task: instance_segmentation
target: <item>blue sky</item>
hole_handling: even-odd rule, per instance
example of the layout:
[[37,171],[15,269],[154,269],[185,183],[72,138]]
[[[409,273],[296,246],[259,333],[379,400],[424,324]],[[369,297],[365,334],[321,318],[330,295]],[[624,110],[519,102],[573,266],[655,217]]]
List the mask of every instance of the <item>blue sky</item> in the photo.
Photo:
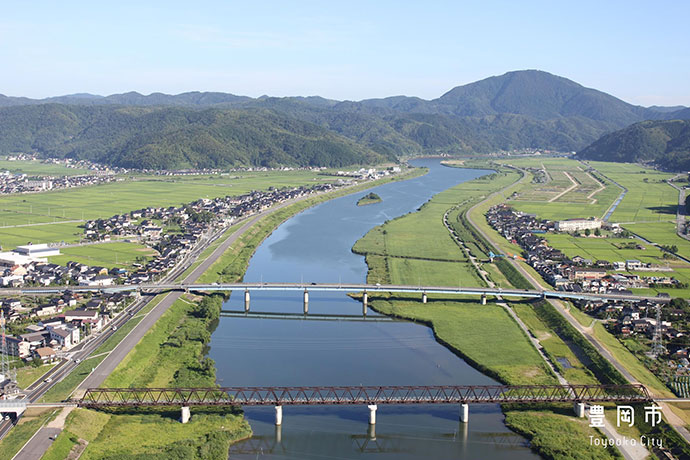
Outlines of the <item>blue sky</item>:
[[374,1],[242,1],[90,2],[37,0],[30,2],[5,2],[0,17],[0,94],[16,96],[43,97],[80,92],[108,94],[130,91],[149,92],[220,91],[252,96],[320,95],[328,98],[353,100],[402,94],[430,99],[439,96],[452,87],[518,69],[539,69],[560,75],[640,105],[690,105],[690,37],[687,30],[690,1],[584,1],[574,2],[500,1],[466,2]]

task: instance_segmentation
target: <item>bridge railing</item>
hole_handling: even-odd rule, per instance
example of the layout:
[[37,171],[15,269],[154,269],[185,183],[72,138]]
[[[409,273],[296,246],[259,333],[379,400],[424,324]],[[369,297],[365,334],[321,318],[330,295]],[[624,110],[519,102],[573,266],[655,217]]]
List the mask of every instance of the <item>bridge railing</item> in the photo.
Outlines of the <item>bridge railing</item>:
[[583,402],[640,402],[652,400],[647,390],[643,385],[492,385],[488,386],[389,386],[287,387],[239,387],[205,388],[99,388],[87,390],[82,399],[75,401],[78,405],[85,407],[133,406],[205,406],[228,405],[335,405],[358,404],[416,404],[485,403]]

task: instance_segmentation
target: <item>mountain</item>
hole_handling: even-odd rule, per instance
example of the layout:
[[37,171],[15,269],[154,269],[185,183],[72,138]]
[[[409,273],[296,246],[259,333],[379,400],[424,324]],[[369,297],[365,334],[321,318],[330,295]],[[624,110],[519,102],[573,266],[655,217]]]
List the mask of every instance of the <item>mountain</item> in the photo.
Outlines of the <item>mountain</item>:
[[662,121],[646,121],[634,124],[621,130],[607,134],[587,147],[578,152],[578,157],[584,159],[625,162],[642,162],[653,163],[663,168],[671,170],[690,170],[690,120],[666,120]]
[[132,168],[166,169],[185,168],[212,168],[234,166],[324,166],[337,167],[355,164],[368,164],[394,160],[393,156],[378,153],[325,128],[271,111],[254,109],[236,110],[209,109],[197,110],[175,107],[91,106],[72,106],[55,104],[0,108],[0,152],[19,152],[36,151],[47,157],[62,157],[85,158],[108,164]]
[[[408,155],[435,153],[482,153],[529,148],[568,151],[580,150],[605,134],[643,120],[690,119],[690,107],[639,107],[559,76],[536,70],[514,71],[457,87],[432,100],[403,96],[357,101],[338,101],[317,97],[248,97],[216,92],[191,92],[174,95],[159,93],[145,95],[135,92],[105,96],[77,94],[39,100],[0,96],[0,154],[20,150],[37,152],[41,155],[86,157],[117,164],[130,164],[128,156],[134,156],[147,164],[165,165],[260,164],[264,160],[272,164],[317,161],[300,158],[292,143],[289,148],[282,143],[304,139],[304,130],[314,130],[308,138],[328,141],[329,149],[322,160],[331,165],[360,161],[366,158],[390,159]],[[143,152],[154,152],[157,159],[147,162]],[[264,145],[268,152],[258,155]],[[336,144],[346,150],[335,149]]]

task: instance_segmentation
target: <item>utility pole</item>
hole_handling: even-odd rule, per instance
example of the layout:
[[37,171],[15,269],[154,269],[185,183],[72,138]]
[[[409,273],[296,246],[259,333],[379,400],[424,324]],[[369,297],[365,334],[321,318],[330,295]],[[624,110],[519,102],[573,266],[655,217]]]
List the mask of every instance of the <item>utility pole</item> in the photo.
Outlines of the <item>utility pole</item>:
[[653,337],[651,353],[655,359],[660,355],[664,353],[665,349],[662,342],[663,338],[662,336],[661,313],[661,307],[658,303],[656,306],[656,322]]
[[2,397],[4,398],[9,394],[16,393],[18,390],[16,382],[16,372],[10,368],[9,357],[9,350],[7,346],[6,335],[4,311],[0,311],[0,333],[1,337],[0,362],[0,371],[2,375],[0,377],[0,389],[3,393]]

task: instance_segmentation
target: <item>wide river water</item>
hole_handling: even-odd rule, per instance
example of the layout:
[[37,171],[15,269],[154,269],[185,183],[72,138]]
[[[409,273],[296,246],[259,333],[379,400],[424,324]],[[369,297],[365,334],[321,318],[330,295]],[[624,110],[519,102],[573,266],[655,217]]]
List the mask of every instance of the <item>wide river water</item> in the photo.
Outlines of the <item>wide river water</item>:
[[[251,313],[276,312],[296,314],[297,318],[222,317],[212,336],[209,355],[216,363],[218,384],[229,386],[291,386],[492,384],[497,383],[471,367],[435,340],[429,327],[408,322],[388,321],[370,310],[366,321],[301,319],[303,305],[301,292],[251,293]],[[231,447],[229,459],[350,459],[371,458],[410,459],[535,459],[525,440],[505,427],[498,405],[471,405],[469,424],[460,423],[458,405],[427,405],[395,406],[379,405],[374,433],[368,425],[367,406],[284,406],[282,428],[274,427],[274,407],[248,407],[245,412],[255,436]],[[414,160],[413,165],[429,167],[429,174],[410,180],[390,183],[370,189],[382,198],[382,203],[358,207],[355,202],[368,191],[331,200],[300,213],[284,223],[260,245],[250,263],[244,279],[249,282],[365,282],[367,270],[364,258],[351,252],[352,245],[373,227],[389,219],[414,211],[436,193],[485,174],[489,171],[444,167],[435,159]],[[311,292],[309,314],[362,315],[362,305],[343,294]],[[243,311],[243,292],[237,292],[224,304],[223,310]]]

